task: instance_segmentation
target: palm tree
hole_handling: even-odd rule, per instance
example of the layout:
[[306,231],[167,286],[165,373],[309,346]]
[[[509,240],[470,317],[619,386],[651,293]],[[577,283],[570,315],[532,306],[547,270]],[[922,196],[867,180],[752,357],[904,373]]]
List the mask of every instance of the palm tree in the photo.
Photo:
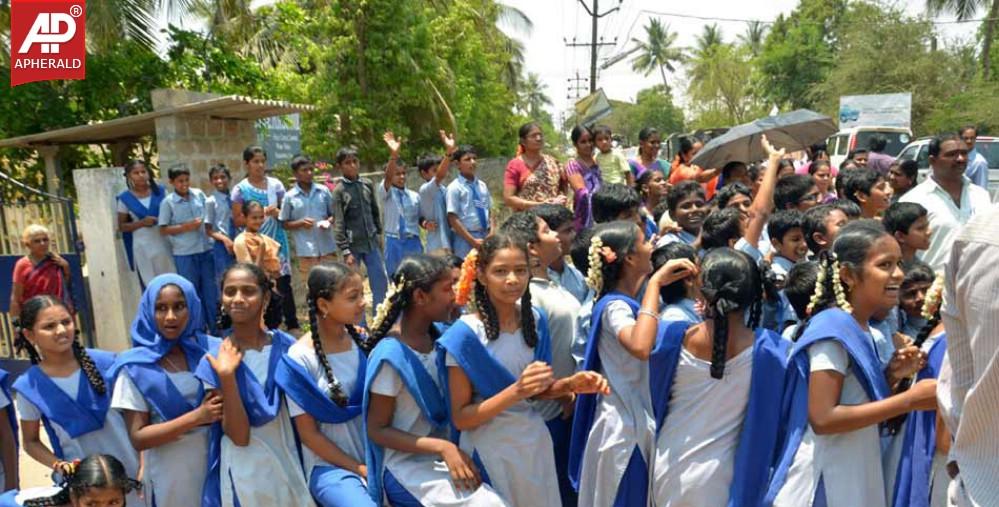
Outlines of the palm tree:
[[646,36],[645,42],[633,37],[632,42],[636,45],[635,50],[640,53],[631,60],[633,70],[646,76],[655,70],[659,69],[667,94],[669,89],[666,71],[672,73],[676,71],[675,65],[683,62],[686,58],[681,48],[675,47],[677,32],[671,32],[668,25],[664,25],[657,19],[653,18],[645,28]]
[[701,34],[696,37],[696,42],[694,52],[698,57],[706,57],[718,46],[723,44],[723,36],[721,28],[716,24],[712,24],[703,26]]
[[501,29],[505,27],[519,35],[529,37],[533,29],[533,22],[523,11],[497,1],[498,15],[494,29],[503,47],[509,55],[509,60],[503,69],[502,76],[505,84],[512,90],[518,90],[525,63],[525,46],[523,42],[515,37],[507,34]]
[[743,34],[738,35],[739,42],[748,49],[753,56],[757,56],[761,52],[766,33],[766,27],[761,21],[749,21],[746,30]]
[[546,86],[535,73],[529,73],[526,78],[521,84],[520,99],[519,101],[521,110],[533,118],[538,118],[545,105],[552,105],[551,99],[546,95]]
[[944,11],[952,12],[957,15],[958,20],[966,20],[974,18],[980,9],[988,7],[988,13],[984,22],[984,30],[982,46],[982,60],[983,78],[989,79],[991,72],[991,48],[997,22],[999,18],[999,0],[992,0],[989,6],[989,0],[926,0],[927,9],[930,15],[936,15]]

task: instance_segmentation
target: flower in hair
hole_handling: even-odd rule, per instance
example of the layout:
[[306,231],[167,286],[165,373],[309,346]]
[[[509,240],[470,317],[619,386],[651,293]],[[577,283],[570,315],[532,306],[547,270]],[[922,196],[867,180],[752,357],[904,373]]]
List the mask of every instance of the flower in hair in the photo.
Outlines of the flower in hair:
[[405,289],[406,281],[404,275],[400,275],[398,283],[396,284],[389,283],[388,292],[383,300],[378,306],[376,310],[375,316],[372,322],[372,329],[379,329],[391,310],[392,302],[397,294]]
[[589,266],[586,279],[587,285],[597,293],[600,293],[603,285],[602,274],[602,250],[605,248],[601,239],[599,236],[594,236],[591,240],[590,247],[588,253],[588,258]]
[[938,272],[931,286],[927,291],[921,312],[921,316],[927,320],[932,320],[934,315],[939,309],[942,302],[944,275],[942,272]]
[[461,306],[465,306],[469,303],[472,290],[475,281],[475,277],[478,266],[478,253],[477,249],[472,249],[467,255],[464,260],[461,267],[456,289],[456,303]]
[[602,255],[604,261],[609,264],[614,262],[617,260],[617,256],[611,247],[607,246],[603,246],[600,250],[600,254]]

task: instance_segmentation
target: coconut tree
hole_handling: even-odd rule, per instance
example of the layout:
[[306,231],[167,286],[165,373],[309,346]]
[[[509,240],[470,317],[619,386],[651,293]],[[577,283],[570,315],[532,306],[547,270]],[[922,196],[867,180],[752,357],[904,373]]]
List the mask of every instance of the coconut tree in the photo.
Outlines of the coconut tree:
[[686,59],[682,49],[676,46],[677,33],[670,31],[668,24],[664,24],[654,17],[645,28],[645,41],[633,37],[632,41],[638,54],[631,61],[633,70],[647,76],[655,70],[659,70],[666,91],[670,90],[667,78],[667,70],[671,73],[676,71],[676,64],[681,63]]
[[693,51],[696,56],[702,58],[706,57],[711,54],[714,48],[723,44],[723,36],[721,28],[716,24],[704,25],[701,33],[695,38],[695,46]]
[[521,110],[534,118],[538,118],[544,107],[552,105],[552,103],[546,92],[546,86],[541,80],[537,73],[529,73],[526,78],[521,82],[521,86],[519,99]]
[[930,15],[936,15],[942,12],[950,12],[955,14],[960,21],[972,19],[983,9],[987,9],[988,13],[983,22],[984,29],[982,45],[982,60],[983,78],[988,79],[991,73],[991,48],[997,22],[999,18],[999,0],[926,0],[927,9]]
[[749,21],[745,32],[737,36],[740,44],[747,48],[754,57],[760,54],[765,39],[766,31],[766,27],[761,21]]

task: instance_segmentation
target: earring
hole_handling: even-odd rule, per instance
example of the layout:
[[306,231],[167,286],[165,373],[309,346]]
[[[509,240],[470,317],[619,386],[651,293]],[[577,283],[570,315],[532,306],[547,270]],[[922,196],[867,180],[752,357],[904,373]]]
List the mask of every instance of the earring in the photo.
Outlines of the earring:
[[324,311],[321,316],[322,321],[323,320],[326,320],[328,316],[328,312],[326,312]]

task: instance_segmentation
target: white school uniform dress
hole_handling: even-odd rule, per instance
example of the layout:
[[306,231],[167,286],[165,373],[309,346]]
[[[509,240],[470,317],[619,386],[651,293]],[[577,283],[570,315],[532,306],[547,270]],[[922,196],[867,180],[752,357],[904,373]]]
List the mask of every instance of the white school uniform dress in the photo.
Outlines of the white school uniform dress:
[[[287,407],[283,402],[279,412],[268,424],[257,427],[250,426],[249,445],[242,447],[235,445],[227,435],[223,435],[221,443],[220,472],[222,507],[234,507],[236,494],[241,507],[314,506],[296,450],[296,442]],[[268,377],[268,367],[272,346],[268,345],[261,350],[245,350],[242,362],[263,386]]]
[[[92,454],[108,454],[118,458],[130,478],[137,477],[139,465],[138,455],[132,445],[124,420],[119,412],[108,409],[103,427],[73,439],[64,428],[54,421],[50,422],[62,448],[65,460],[70,461],[77,459],[81,460]],[[49,377],[56,386],[74,399],[79,391],[79,382],[87,380],[81,369],[66,377]],[[24,396],[15,396],[15,404],[20,420],[31,421],[41,421],[42,415],[36,406]],[[126,496],[127,505],[144,505],[138,497],[137,492],[133,492]]]
[[[523,399],[476,428],[461,432],[459,447],[471,456],[477,451],[493,488],[514,507],[555,506],[561,505],[554,455],[554,446],[542,413],[544,404]],[[514,333],[500,333],[495,340],[488,340],[483,322],[471,314],[460,318],[470,327],[493,357],[516,378],[534,359],[534,349],[526,345],[521,329]],[[459,367],[457,362],[449,353],[445,361],[448,367]],[[475,403],[485,401],[475,392],[473,399]]]
[[[183,507],[201,504],[202,490],[207,472],[207,458],[209,441],[208,426],[201,426],[186,433],[177,440],[145,451],[144,460],[143,486],[148,506],[154,498],[156,507]],[[152,410],[144,397],[129,375],[126,368],[117,376],[110,407],[117,409],[149,413],[149,425],[165,422],[156,411]],[[200,382],[191,371],[165,373],[187,402],[195,406],[200,406],[199,392]]]
[[[884,474],[882,468],[882,453],[878,425],[872,425],[851,432],[817,436],[809,425],[787,474],[787,479],[774,501],[774,507],[796,507],[812,505],[820,480],[824,483],[825,498],[829,507],[885,507],[887,503]],[[845,376],[839,401],[840,405],[858,405],[871,402],[850,366],[851,359],[841,344],[830,339],[813,344],[808,350],[811,372],[833,370]]]
[[[161,234],[158,226],[151,227],[140,227],[132,232],[132,244],[135,269],[144,284],[148,284],[155,276],[167,273],[175,273],[176,269],[171,248],[166,236]],[[121,200],[116,200],[116,212],[127,214],[133,222],[140,221],[138,217],[130,211]],[[152,195],[144,197],[135,197],[147,209],[151,203]]]
[[[447,467],[438,454],[424,454],[408,453],[384,447],[384,470],[391,473],[398,483],[423,505],[438,507],[494,507],[507,505],[488,484],[483,484],[473,492],[455,489]],[[380,368],[369,389],[371,393],[395,398],[395,408],[391,425],[395,429],[419,436],[448,440],[447,430],[435,431],[397,372],[391,365]],[[436,363],[437,349],[426,354],[411,349],[439,389],[439,380]]]
[[[362,463],[365,461],[363,417],[357,417],[342,424],[319,423],[319,429],[321,433],[347,455]],[[355,388],[357,371],[360,365],[360,357],[355,343],[351,340],[351,348],[345,352],[325,354],[336,379],[340,384],[344,393],[349,396]],[[287,356],[305,369],[315,381],[321,392],[329,395],[330,389],[325,373],[311,344],[297,342],[287,351]],[[304,444],[302,448],[305,476],[310,478],[314,466],[334,466],[318,456]],[[291,399],[287,398],[289,414],[292,418],[305,414],[304,410]]]
[[652,481],[654,504],[658,506],[683,507],[723,507],[727,505],[729,487],[733,479],[735,456],[748,405],[754,348],[750,346],[726,363],[723,379],[715,379],[710,376],[710,362],[696,357],[685,349],[681,348],[669,403],[669,415],[657,438]]
[[602,374],[609,380],[611,395],[599,396],[593,423],[585,445],[580,477],[579,506],[610,507],[618,494],[618,487],[636,447],[640,450],[645,463],[651,467],[652,450],[655,444],[655,423],[651,403],[648,362],[637,359],[626,350],[618,339],[619,332],[626,327],[635,325],[636,319],[629,305],[621,300],[607,303],[603,311],[598,348],[602,366]]

